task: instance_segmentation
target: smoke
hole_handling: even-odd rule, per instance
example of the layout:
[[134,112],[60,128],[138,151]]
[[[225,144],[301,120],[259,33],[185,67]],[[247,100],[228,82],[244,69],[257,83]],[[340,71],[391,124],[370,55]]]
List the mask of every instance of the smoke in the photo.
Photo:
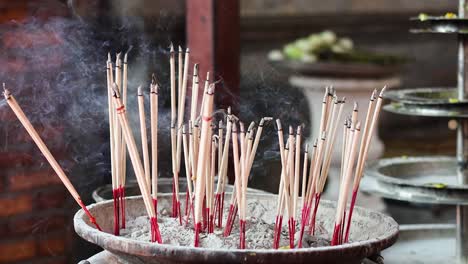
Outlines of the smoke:
[[[156,72],[161,80],[167,80],[166,66],[167,56],[166,51],[169,41],[153,42],[148,34],[144,34],[141,19],[135,18],[128,18],[116,27],[105,28],[73,18],[57,17],[44,20],[33,18],[20,22],[14,21],[0,26],[0,36],[2,40],[0,48],[0,79],[11,91],[24,111],[80,192],[88,194],[99,184],[109,181],[110,167],[108,137],[108,112],[106,82],[106,63],[108,51],[113,54],[133,48],[129,56],[129,113],[134,128],[138,128],[136,112],[136,88],[141,84],[149,88],[150,72]],[[0,103],[0,119],[2,123],[0,130],[1,152],[27,153],[32,155],[35,161],[35,169],[46,169],[50,168],[19,122],[2,99]],[[19,173],[24,167],[8,165],[10,173]],[[160,112],[165,116],[165,99],[163,95],[160,102],[161,108]],[[162,94],[166,94],[166,81],[162,81]],[[168,123],[167,118],[161,117],[161,124]]]
[[[127,16],[124,11],[117,22],[113,21],[110,25],[75,17],[56,17],[45,20],[33,18],[20,22],[13,21],[0,26],[0,36],[2,40],[0,48],[0,81],[5,82],[31,121],[68,174],[80,193],[89,194],[96,186],[110,182],[110,161],[108,131],[108,112],[106,84],[106,61],[108,51],[115,60],[115,53],[131,50],[129,54],[128,114],[138,145],[140,132],[137,108],[137,86],[144,85],[146,106],[149,110],[148,93],[151,73],[156,73],[160,85],[159,100],[160,152],[159,157],[170,157],[169,128],[170,124],[169,46],[174,37],[171,31],[175,21],[167,11],[161,11],[158,19],[148,21],[136,16]],[[241,96],[231,94],[228,88],[221,88],[216,91],[217,96],[230,96],[235,99],[234,108],[240,109],[239,116],[244,122],[259,121],[264,115],[282,119],[284,125],[301,125],[303,120],[308,120],[306,101],[302,95],[288,86],[286,76],[256,57],[243,57],[241,77]],[[29,153],[38,169],[50,168],[22,127],[2,100],[0,104],[0,142],[2,152]],[[272,123],[266,127],[257,154],[253,174],[257,173],[270,161],[279,158],[277,135]],[[161,176],[170,176],[171,159],[160,158]],[[20,164],[9,168],[16,173],[24,168]],[[131,166],[127,166],[129,176],[133,177]],[[225,115],[216,114],[216,123]],[[147,34],[151,25],[154,34]],[[203,71],[199,76],[206,76]]]

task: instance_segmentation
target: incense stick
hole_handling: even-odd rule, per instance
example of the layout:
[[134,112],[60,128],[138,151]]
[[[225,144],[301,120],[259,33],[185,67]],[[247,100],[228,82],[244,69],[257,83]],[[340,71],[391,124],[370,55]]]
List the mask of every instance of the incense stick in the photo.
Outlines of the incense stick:
[[123,134],[126,140],[126,143],[137,180],[143,199],[147,212],[150,218],[151,227],[152,235],[151,237],[153,242],[156,241],[159,243],[162,243],[159,231],[159,227],[156,219],[156,215],[154,209],[148,185],[145,178],[144,168],[137,149],[134,137],[128,122],[127,116],[125,111],[125,107],[122,103],[118,89],[115,83],[113,89],[114,104],[116,108],[118,117],[122,128]]
[[146,121],[144,103],[144,98],[142,88],[140,85],[137,90],[138,104],[140,124],[141,141],[142,147],[143,158],[144,166],[144,172],[146,180],[149,190],[151,190],[150,166],[148,145]]
[[10,91],[5,88],[5,84],[3,84],[4,94],[6,101],[16,116],[33,140],[41,152],[47,160],[59,178],[75,200],[87,215],[91,223],[93,223],[99,231],[102,231],[95,218],[87,209],[78,193],[61,167],[41,138],[26,116],[14,97],[10,92]]
[[150,87],[150,108],[151,130],[151,154],[152,162],[151,166],[152,170],[151,172],[152,192],[152,196],[154,208],[157,217],[157,205],[158,183],[158,86],[156,78],[154,74],[152,76],[152,81]]
[[201,135],[196,178],[195,207],[195,241],[194,246],[197,247],[199,246],[199,233],[201,229],[201,217],[203,205],[203,201],[205,186],[205,180],[203,176],[206,171],[206,168],[208,161],[206,160],[209,152],[209,145],[211,125],[212,120],[213,104],[214,84],[212,84],[208,90],[206,96],[206,100],[205,105],[203,110],[202,121]]

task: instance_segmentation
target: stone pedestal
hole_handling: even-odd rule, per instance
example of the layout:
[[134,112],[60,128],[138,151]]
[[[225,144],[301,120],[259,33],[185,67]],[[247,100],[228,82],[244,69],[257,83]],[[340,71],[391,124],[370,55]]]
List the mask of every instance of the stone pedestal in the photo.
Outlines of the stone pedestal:
[[[351,114],[354,100],[359,106],[359,120],[364,121],[366,116],[367,109],[371,93],[375,89],[381,89],[385,84],[389,88],[398,87],[401,82],[400,77],[394,77],[379,79],[363,79],[314,77],[293,75],[289,79],[290,84],[301,89],[308,100],[311,122],[310,120],[312,134],[309,144],[313,144],[314,139],[319,135],[319,131],[321,113],[322,101],[324,93],[324,87],[331,85],[336,89],[339,98],[346,97],[347,102],[343,110],[342,119],[339,123],[342,124],[345,116]],[[368,160],[373,160],[378,158],[382,155],[384,147],[378,136],[378,131],[375,130],[372,140],[372,145],[369,151]],[[342,131],[341,127],[339,127],[332,156],[332,163],[336,164],[341,161]]]

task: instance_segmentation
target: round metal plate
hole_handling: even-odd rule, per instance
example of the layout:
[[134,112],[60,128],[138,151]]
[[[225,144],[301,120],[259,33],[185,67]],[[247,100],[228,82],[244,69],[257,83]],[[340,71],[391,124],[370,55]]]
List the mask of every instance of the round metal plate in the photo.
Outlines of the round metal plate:
[[441,118],[455,118],[455,119],[459,118],[461,119],[468,118],[468,107],[463,107],[467,109],[463,109],[460,107],[456,109],[448,109],[443,107],[423,105],[410,105],[402,103],[396,102],[398,103],[391,103],[384,106],[383,107],[384,110],[390,112],[398,114],[414,116],[438,117]]
[[433,157],[406,157],[382,159],[368,165],[365,171],[365,176],[363,179],[360,187],[362,191],[373,193],[388,198],[398,200],[421,203],[436,204],[447,204],[454,205],[459,204],[468,205],[468,185],[457,185],[457,164],[455,159],[451,157],[439,156]]
[[426,19],[422,22],[417,16],[410,19],[411,20],[416,21],[419,25],[417,29],[409,30],[413,33],[447,33],[468,34],[468,19],[458,18],[453,18],[437,17],[431,16]]
[[383,66],[374,64],[356,63],[321,62],[309,63],[300,62],[298,61],[284,60],[282,61],[270,61],[271,64],[277,67],[288,71],[305,75],[322,76],[345,78],[345,77],[352,78],[379,78],[393,76],[400,70],[400,66]]
[[401,225],[399,238],[396,244],[390,248],[382,252],[385,264],[415,264],[419,263],[430,264],[438,264],[442,263],[447,264],[457,264],[455,251],[456,245],[455,225],[445,224],[423,224],[421,225]]

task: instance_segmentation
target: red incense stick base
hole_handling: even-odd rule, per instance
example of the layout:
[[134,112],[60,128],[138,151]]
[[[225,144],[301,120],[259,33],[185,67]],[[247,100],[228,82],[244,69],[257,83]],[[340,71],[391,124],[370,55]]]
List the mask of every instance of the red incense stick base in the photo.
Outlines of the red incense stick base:
[[195,236],[194,247],[199,247],[200,245],[200,233],[202,226],[201,222],[199,222],[195,224]]
[[245,236],[246,224],[245,220],[240,220],[240,249],[245,249]]
[[276,231],[276,233],[274,237],[274,248],[277,249],[279,248],[279,244],[281,236],[282,227],[282,223],[283,217],[284,216],[280,215],[278,221],[278,227]]
[[346,229],[344,243],[348,243],[349,239],[350,227],[352,222],[352,218],[353,210],[354,209],[357,196],[357,190],[354,190],[353,192],[352,199],[350,205],[348,217]]
[[87,208],[81,200],[80,198],[78,201],[78,202],[80,206],[84,211],[85,213],[88,217],[91,223],[95,225],[96,228],[100,231],[102,231],[101,227],[99,225],[96,221],[95,217],[91,214]]
[[222,223],[221,214],[221,194],[216,194],[215,197],[215,202],[214,207],[215,209],[214,214],[216,217],[218,221],[217,222],[217,226],[220,227],[221,227],[221,221]]
[[223,237],[227,237],[229,234],[229,229],[230,223],[232,219],[233,209],[234,211],[234,206],[235,205],[231,204],[229,210],[227,219],[226,224],[223,235],[225,236]]
[[120,197],[120,189],[116,188],[118,189],[113,189],[113,196],[114,214],[114,235],[118,236],[119,234],[120,226],[119,219],[120,209],[119,211]]
[[314,208],[310,225],[309,231],[310,235],[315,235],[315,231],[316,217],[319,205],[320,204],[321,194],[316,194],[315,197],[315,201]]
[[339,237],[341,233],[341,223],[336,223],[338,224],[335,224],[333,235],[331,243],[332,246],[339,245]]
[[291,217],[288,222],[289,230],[289,237],[290,247],[292,250],[295,246],[294,247],[295,235],[295,219]]
[[125,204],[126,203],[125,196],[125,187],[120,186],[122,187],[119,188],[120,194],[120,200],[121,218],[121,228],[125,229],[126,227],[126,220],[125,213],[126,215]]
[[161,234],[160,233],[159,226],[157,222],[157,218],[156,217],[152,217],[150,218],[151,230],[151,242],[157,242],[161,244],[162,242]]
[[182,218],[181,209],[181,205],[180,201],[177,201],[177,214],[179,218],[179,224],[182,225]]

